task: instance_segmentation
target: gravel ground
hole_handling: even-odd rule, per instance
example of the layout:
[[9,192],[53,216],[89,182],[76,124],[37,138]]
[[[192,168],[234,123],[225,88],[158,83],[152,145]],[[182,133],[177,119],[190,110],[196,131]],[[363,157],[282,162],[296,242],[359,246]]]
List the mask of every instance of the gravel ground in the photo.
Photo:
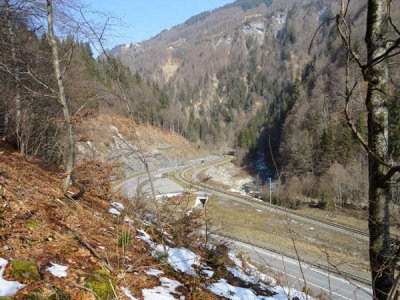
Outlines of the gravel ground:
[[209,168],[205,173],[206,177],[210,177],[213,181],[229,186],[233,189],[241,193],[245,193],[245,186],[253,183],[256,180],[252,176],[248,175],[244,175],[244,172],[239,168],[230,163],[223,165]]

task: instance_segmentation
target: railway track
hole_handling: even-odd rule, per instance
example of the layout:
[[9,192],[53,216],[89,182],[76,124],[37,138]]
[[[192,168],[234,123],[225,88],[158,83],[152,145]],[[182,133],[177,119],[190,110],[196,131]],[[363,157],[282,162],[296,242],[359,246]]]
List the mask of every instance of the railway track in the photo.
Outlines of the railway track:
[[[195,175],[204,170],[210,167],[226,163],[227,159],[222,161],[217,161],[212,164],[208,164],[202,167],[198,165],[183,169],[175,173],[175,178],[180,181],[191,186],[210,192],[215,192],[229,196],[231,198],[236,198],[250,203],[256,205],[262,206],[270,210],[276,210],[288,215],[298,217],[333,228],[334,229],[344,231],[348,233],[357,235],[360,237],[367,239],[369,235],[367,232],[340,224],[304,214],[286,209],[275,205],[270,206],[270,204],[264,202],[260,199],[248,196],[243,196],[228,192],[205,184],[200,182],[196,182]],[[242,239],[227,233],[223,234],[219,233],[219,236],[224,237],[230,240],[240,242],[262,249],[277,253],[309,265],[325,271],[334,273],[342,276],[348,280],[352,279],[365,284],[370,285],[371,283],[370,279],[348,272],[335,270],[335,269],[326,265],[303,259],[289,253],[284,253],[272,247]],[[186,174],[192,169],[196,168],[196,172],[192,174],[191,178],[187,178]]]
[[[205,190],[211,192],[216,192],[227,195],[231,197],[240,199],[258,205],[265,207],[271,210],[276,210],[291,216],[295,216],[327,226],[351,233],[365,238],[369,237],[369,233],[365,231],[354,228],[326,220],[316,217],[307,215],[275,205],[271,205],[262,201],[260,199],[249,196],[245,196],[239,195],[225,191],[221,189],[215,188],[200,182],[195,182],[192,177],[188,179],[185,173],[196,166],[192,166],[179,172],[177,172],[175,177],[179,180],[185,183]],[[226,159],[224,161],[213,164],[213,165],[217,165],[221,164],[226,163]],[[208,164],[207,166],[198,171],[206,170],[205,169],[211,167]]]

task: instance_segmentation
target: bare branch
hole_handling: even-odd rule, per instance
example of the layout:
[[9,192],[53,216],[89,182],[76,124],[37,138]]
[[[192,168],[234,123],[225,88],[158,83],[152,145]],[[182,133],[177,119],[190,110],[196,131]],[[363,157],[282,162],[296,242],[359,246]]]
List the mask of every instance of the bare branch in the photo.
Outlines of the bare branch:
[[392,27],[396,32],[396,33],[400,35],[400,31],[395,25],[393,22],[391,15],[391,10],[392,0],[389,0],[389,11],[388,15],[389,13],[388,19]]
[[345,26],[345,28],[349,28],[347,23],[344,18],[344,17],[338,14],[336,17],[337,27],[340,36],[344,47],[347,51],[349,51],[359,67],[363,70],[367,68],[362,64],[357,54],[353,50],[349,41],[349,37],[343,32],[342,25],[343,23]]
[[333,17],[324,22],[320,24],[314,34],[310,43],[309,49],[308,52],[309,56],[311,53],[311,49],[316,36],[321,27],[326,24],[335,19],[335,17]]

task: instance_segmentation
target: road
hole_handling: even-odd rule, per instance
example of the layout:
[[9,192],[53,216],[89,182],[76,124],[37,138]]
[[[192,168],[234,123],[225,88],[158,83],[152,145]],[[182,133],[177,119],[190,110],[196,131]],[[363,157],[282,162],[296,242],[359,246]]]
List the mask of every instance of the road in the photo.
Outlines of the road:
[[345,299],[368,300],[372,299],[370,287],[356,282],[353,280],[348,280],[335,274],[331,274],[301,262],[302,270],[300,269],[299,262],[290,258],[283,257],[279,254],[238,241],[230,240],[231,244],[231,251],[238,253],[241,251],[246,251],[251,259],[259,264],[269,266],[270,269],[279,274],[280,274],[289,281],[288,285],[301,291],[304,286],[303,273],[308,287],[318,293],[321,291],[330,296],[330,299]]
[[[205,162],[208,162],[220,159],[222,157],[216,156],[209,156],[209,157],[192,160],[183,165],[161,169],[159,170],[151,171],[151,175],[153,180],[153,184],[157,195],[172,193],[178,193],[184,190],[181,186],[172,181],[167,178],[162,177],[172,171],[177,170],[184,168],[188,168],[195,165],[200,165]],[[129,199],[133,198],[136,194],[142,194],[147,196],[151,195],[151,191],[149,183],[149,179],[147,173],[141,173],[129,177],[121,181],[112,188],[116,191],[121,190],[122,194]]]
[[[337,275],[333,275],[332,271],[329,275],[325,268],[319,269],[302,262],[303,271],[308,287],[317,292],[323,291],[325,293],[329,294],[331,299],[372,299],[371,291],[368,285],[362,284],[353,279],[346,279]],[[304,285],[301,271],[297,260],[287,257],[283,258],[285,263],[282,262],[282,256],[273,251],[269,251],[263,248],[257,247],[248,243],[243,243],[243,241],[232,240],[233,251],[237,252],[244,251],[248,252],[252,260],[256,261],[264,265],[267,265],[277,272],[283,274],[287,274],[291,285],[292,284],[301,290]],[[250,202],[234,195],[227,194],[219,191],[202,186],[201,189],[221,198],[226,199],[230,199],[240,203],[264,209],[270,209],[269,207],[255,201]],[[366,236],[352,232],[348,232],[345,228],[336,227],[329,224],[321,224],[327,227],[346,234],[351,234],[356,236],[361,240],[365,240]],[[309,219],[304,216],[295,215],[291,215],[291,218],[304,222],[321,225],[318,221]],[[197,174],[208,167],[196,167],[191,177],[192,182],[197,182]],[[275,211],[280,214],[286,215],[288,213],[279,210]],[[181,181],[185,174],[186,170],[178,177]],[[285,273],[285,267],[287,272]],[[354,278],[358,278],[356,275]]]
[[[302,273],[303,273],[308,287],[318,293],[322,291],[330,296],[331,299],[348,299],[367,300],[372,299],[371,292],[367,286],[357,283],[353,280],[347,280],[337,275],[331,274],[301,262],[302,270],[300,269],[298,261],[247,243],[240,241],[232,240],[231,251],[237,253],[241,251],[246,251],[252,260],[261,264],[269,266],[273,271],[284,275],[288,280],[290,286],[301,290],[304,285]],[[128,197],[134,196],[137,190],[149,190],[148,181],[148,175],[142,174],[130,178],[124,181],[115,187],[116,189],[121,188]],[[160,193],[170,193],[180,189],[177,184],[165,178],[161,178],[163,174],[179,168],[175,167],[151,172],[154,180],[155,189]],[[258,205],[236,197],[209,190],[215,195],[226,198],[231,198],[249,205]],[[199,159],[197,164],[201,164],[202,159]]]

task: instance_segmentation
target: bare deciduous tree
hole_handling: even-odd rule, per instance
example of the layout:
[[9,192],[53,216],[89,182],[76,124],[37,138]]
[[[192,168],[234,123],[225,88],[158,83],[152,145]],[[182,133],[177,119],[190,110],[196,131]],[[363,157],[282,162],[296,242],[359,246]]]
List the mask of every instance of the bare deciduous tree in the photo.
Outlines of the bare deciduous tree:
[[[352,47],[351,31],[348,13],[348,6],[350,1],[341,0],[341,9],[336,18],[336,25],[342,40],[342,44],[347,53],[346,76],[346,89],[344,97],[346,101],[345,112],[347,123],[368,154],[369,176],[369,232],[370,236],[369,249],[371,273],[374,297],[379,300],[388,299],[394,284],[394,276],[393,259],[390,247],[389,216],[389,184],[393,176],[400,171],[400,166],[395,166],[391,160],[388,150],[389,139],[388,104],[389,78],[389,59],[399,53],[400,37],[400,32],[392,21],[390,14],[391,0],[368,0],[368,12],[365,38],[367,50],[367,56],[365,64]],[[368,87],[366,99],[366,106],[368,114],[368,141],[364,140],[354,123],[349,112],[349,104],[358,82],[351,82],[350,75],[350,62],[356,62]],[[389,23],[396,35],[393,39],[389,35]]]
[[57,97],[58,95],[58,100],[62,106],[62,108],[65,124],[67,128],[68,144],[68,152],[66,164],[66,176],[62,184],[62,190],[64,194],[66,194],[70,184],[71,180],[71,174],[73,170],[75,162],[75,143],[73,125],[71,119],[66,96],[64,85],[63,76],[61,72],[60,64],[60,60],[58,50],[57,42],[55,38],[54,32],[53,19],[53,5],[52,0],[46,0],[47,12],[48,38],[52,50],[53,64],[58,90]]

